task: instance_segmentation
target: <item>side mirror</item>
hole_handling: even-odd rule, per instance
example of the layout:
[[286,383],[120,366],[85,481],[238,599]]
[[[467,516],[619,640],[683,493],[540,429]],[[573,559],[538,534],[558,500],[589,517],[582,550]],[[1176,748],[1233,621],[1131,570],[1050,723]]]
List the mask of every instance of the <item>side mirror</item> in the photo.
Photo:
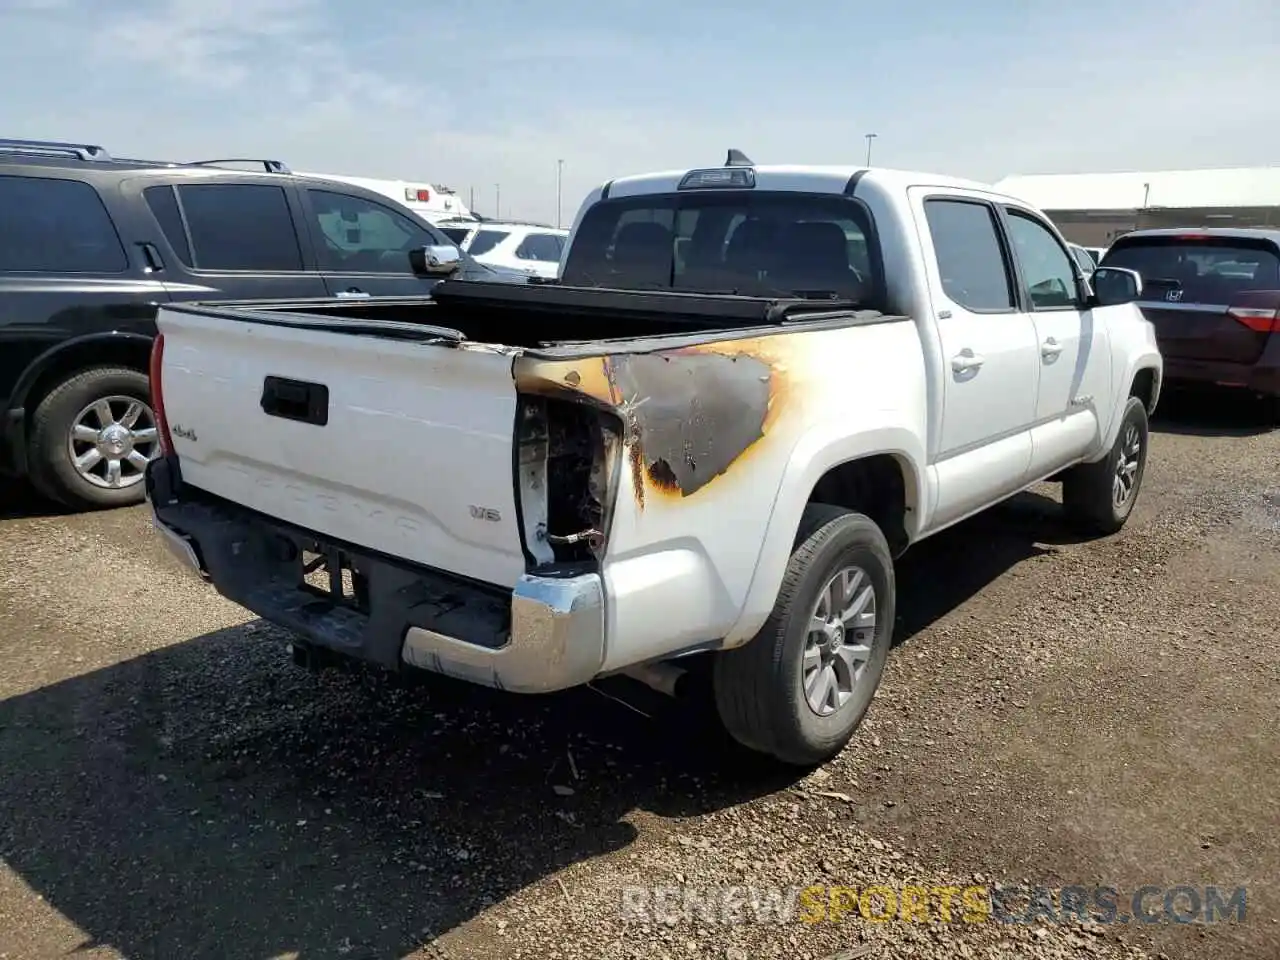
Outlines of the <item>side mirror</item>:
[[1093,290],[1092,305],[1101,307],[1129,303],[1139,299],[1143,290],[1143,282],[1141,276],[1135,271],[1123,268],[1111,267],[1098,267],[1093,273],[1091,279]]
[[412,249],[409,254],[410,263],[414,273],[420,276],[443,276],[451,274],[459,268],[461,261],[461,253],[458,247],[451,245],[436,245]]

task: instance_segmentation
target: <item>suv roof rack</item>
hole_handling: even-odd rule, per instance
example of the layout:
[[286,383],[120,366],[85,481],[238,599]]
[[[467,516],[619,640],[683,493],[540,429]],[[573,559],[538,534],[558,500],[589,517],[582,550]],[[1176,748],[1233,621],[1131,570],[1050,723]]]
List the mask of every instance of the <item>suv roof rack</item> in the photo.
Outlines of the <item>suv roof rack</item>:
[[53,156],[68,156],[87,161],[111,161],[112,157],[102,146],[86,144],[75,144],[62,142],[3,138],[0,142],[0,152],[19,152]]
[[266,159],[244,158],[225,158],[217,159],[185,162],[182,166],[222,166],[235,163],[245,163],[261,166],[267,173],[292,174],[291,169],[282,161]]

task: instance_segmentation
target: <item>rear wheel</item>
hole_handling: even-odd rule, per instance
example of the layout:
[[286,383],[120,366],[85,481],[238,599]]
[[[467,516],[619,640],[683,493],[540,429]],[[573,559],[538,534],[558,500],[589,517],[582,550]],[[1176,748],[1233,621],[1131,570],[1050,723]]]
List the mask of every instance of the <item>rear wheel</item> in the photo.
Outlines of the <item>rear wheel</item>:
[[741,744],[789,764],[809,767],[830,759],[844,748],[862,721],[880,681],[891,641],[895,608],[893,563],[887,543],[878,526],[866,516],[826,504],[812,504],[807,508],[774,610],[759,633],[746,645],[716,656],[713,682],[717,711],[728,732]]
[[1076,527],[1088,532],[1106,535],[1116,533],[1123,527],[1135,505],[1144,473],[1149,438],[1146,408],[1140,397],[1130,397],[1127,402],[1118,434],[1111,450],[1102,460],[1073,467],[1063,476],[1063,505],[1068,520]]
[[99,509],[133,505],[144,501],[143,477],[147,463],[159,453],[159,440],[146,374],[123,367],[101,367],[81,371],[51,390],[35,408],[30,436],[29,467],[31,481],[42,494],[76,509]]

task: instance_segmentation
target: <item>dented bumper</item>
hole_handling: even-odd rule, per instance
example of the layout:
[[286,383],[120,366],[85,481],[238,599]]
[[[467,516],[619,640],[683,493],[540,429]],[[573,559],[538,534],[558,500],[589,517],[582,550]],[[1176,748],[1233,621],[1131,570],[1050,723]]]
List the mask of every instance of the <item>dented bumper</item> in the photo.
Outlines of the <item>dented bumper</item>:
[[185,567],[215,586],[219,593],[266,620],[296,633],[305,644],[389,669],[418,668],[509,691],[541,694],[587,683],[600,672],[606,648],[602,579],[594,573],[561,577],[524,575],[510,591],[324,540],[305,530],[283,524],[184,486],[181,500],[173,495],[169,467],[159,460],[147,478],[155,528],[166,549]]

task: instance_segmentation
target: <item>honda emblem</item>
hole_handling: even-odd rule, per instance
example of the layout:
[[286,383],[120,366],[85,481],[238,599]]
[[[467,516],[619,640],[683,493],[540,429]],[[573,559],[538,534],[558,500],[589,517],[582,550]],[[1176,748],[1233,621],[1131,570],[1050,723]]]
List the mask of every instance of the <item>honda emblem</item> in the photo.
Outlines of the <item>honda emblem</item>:
[[1181,302],[1183,297],[1183,290],[1179,288],[1175,288],[1169,290],[1166,294],[1165,299],[1170,302]]

